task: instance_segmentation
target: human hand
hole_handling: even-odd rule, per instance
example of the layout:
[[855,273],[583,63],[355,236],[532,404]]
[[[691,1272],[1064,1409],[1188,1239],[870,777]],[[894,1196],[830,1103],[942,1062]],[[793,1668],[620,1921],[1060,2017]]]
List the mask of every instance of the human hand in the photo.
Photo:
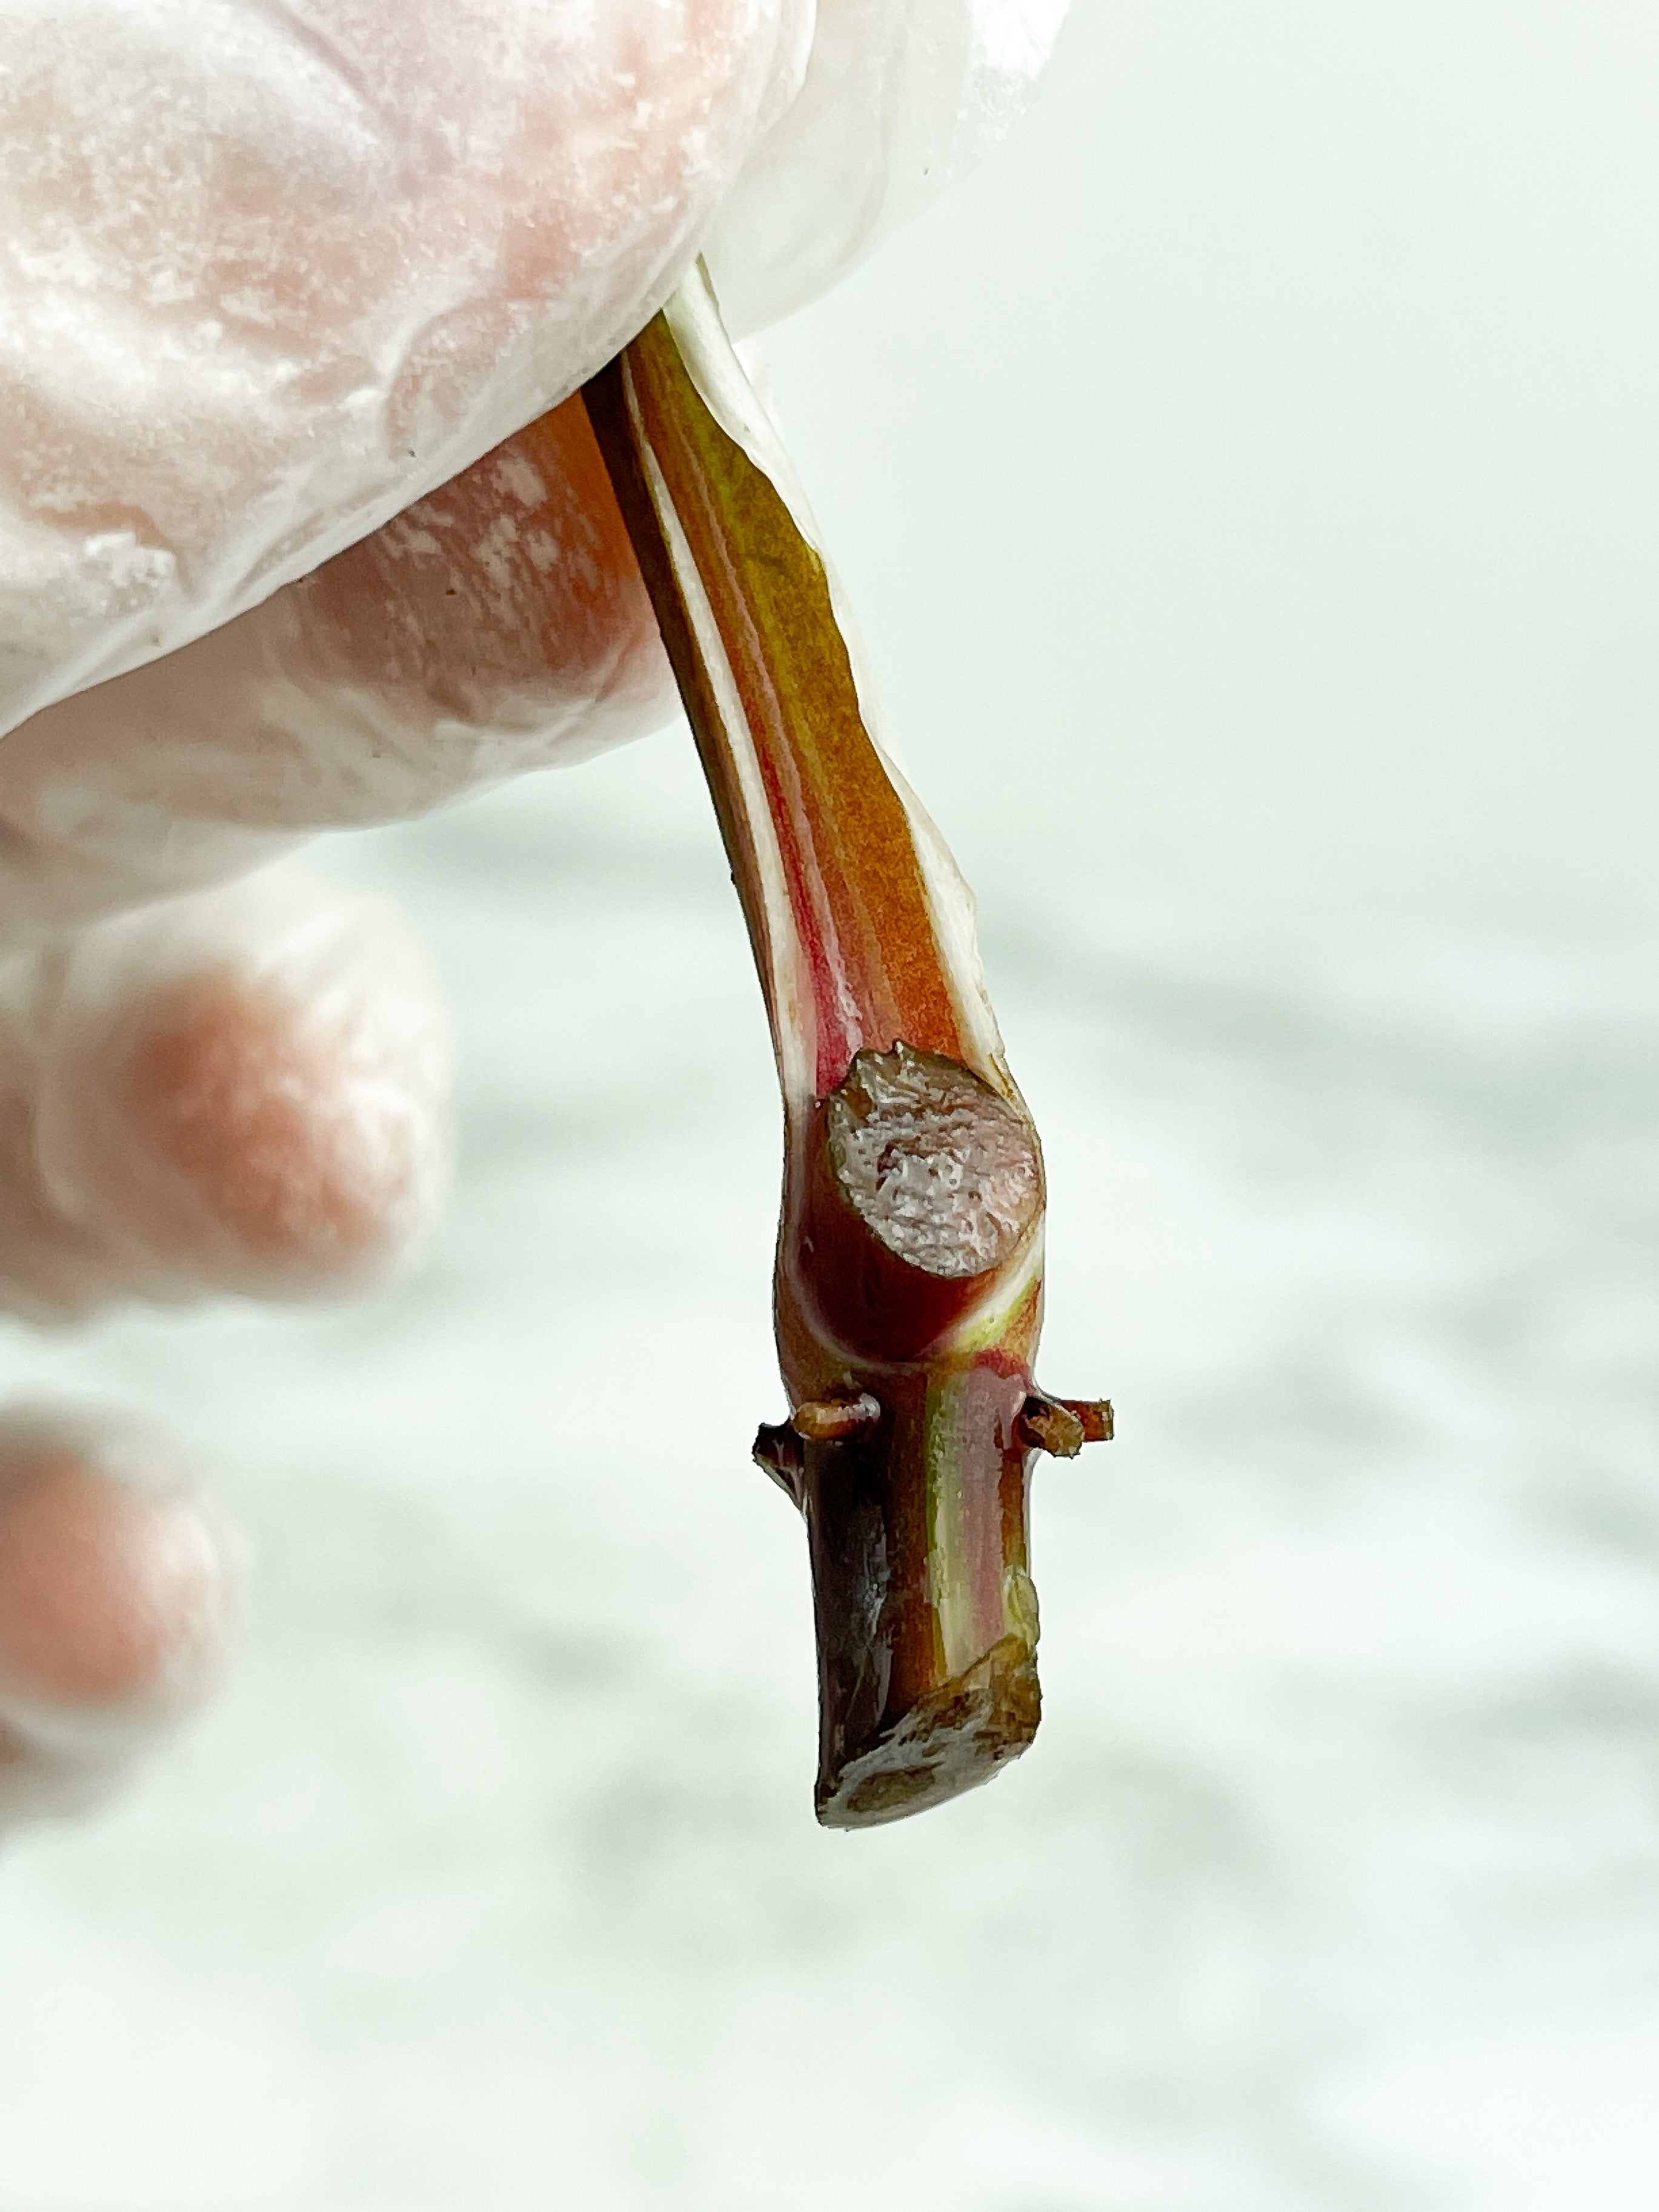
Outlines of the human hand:
[[[1038,68],[1062,9],[1058,1],[805,0],[609,0],[580,14],[503,0],[196,8],[88,1],[12,11],[1,34],[15,202],[5,374],[21,429],[0,510],[0,1301],[33,1321],[74,1319],[117,1300],[336,1295],[380,1281],[409,1257],[442,1194],[447,1044],[436,986],[398,917],[310,882],[282,857],[316,830],[398,818],[530,768],[577,759],[665,720],[673,694],[648,604],[580,404],[560,402],[643,323],[701,249],[740,328],[809,298],[978,151]],[[0,1818],[79,1806],[204,1692],[224,1644],[234,1551],[161,1440],[120,1424],[39,1412],[0,1424]]]

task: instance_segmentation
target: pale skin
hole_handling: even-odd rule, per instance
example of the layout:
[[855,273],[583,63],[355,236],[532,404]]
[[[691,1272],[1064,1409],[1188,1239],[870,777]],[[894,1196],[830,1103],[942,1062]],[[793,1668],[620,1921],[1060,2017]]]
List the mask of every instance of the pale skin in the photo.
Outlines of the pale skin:
[[[504,0],[319,0],[272,9],[219,0],[220,43],[180,38],[166,4],[121,11],[89,0],[78,10],[128,40],[105,83],[91,82],[62,9],[22,9],[8,142],[49,149],[12,187],[25,283],[0,373],[15,403],[0,623],[0,1307],[29,1322],[70,1321],[125,1301],[338,1296],[374,1286],[408,1260],[442,1195],[447,1048],[441,1003],[419,949],[398,916],[313,883],[286,856],[309,834],[410,816],[533,767],[578,758],[667,720],[675,694],[648,601],[580,403],[555,406],[644,321],[696,250],[800,79],[814,26],[797,0],[609,0],[577,12]],[[89,1804],[211,1688],[234,1612],[237,1548],[171,1443],[124,1418],[28,1407],[0,1416],[0,1825]],[[908,0],[819,0],[819,29],[875,44]]]

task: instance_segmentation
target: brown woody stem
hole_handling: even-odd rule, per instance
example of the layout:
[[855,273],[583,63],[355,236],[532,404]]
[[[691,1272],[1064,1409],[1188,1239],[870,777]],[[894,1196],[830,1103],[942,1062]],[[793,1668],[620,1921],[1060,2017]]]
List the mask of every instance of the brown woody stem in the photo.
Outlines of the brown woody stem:
[[793,1417],[759,1433],[755,1455],[805,1512],[812,1566],[822,1692],[818,1818],[848,1827],[890,1820],[959,1794],[1025,1748],[1038,1723],[1036,1599],[1029,1572],[1027,1488],[1032,1457],[1109,1434],[1109,1408],[1044,1398],[1030,1382],[1041,1314],[1043,1174],[1037,1134],[1008,1071],[978,964],[970,898],[935,830],[874,738],[849,627],[788,462],[727,341],[701,269],[645,331],[585,389],[586,403],[654,605],[714,798],[766,993],[786,1115],[785,1183],[775,1282],[778,1349]]

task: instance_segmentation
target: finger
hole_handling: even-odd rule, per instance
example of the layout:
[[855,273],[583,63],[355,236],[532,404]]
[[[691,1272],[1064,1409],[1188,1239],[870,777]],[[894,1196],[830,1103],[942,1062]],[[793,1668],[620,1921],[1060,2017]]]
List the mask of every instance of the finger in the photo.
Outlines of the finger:
[[104,1796],[202,1703],[222,1673],[234,1618],[240,1547],[202,1498],[194,1474],[169,1439],[130,1416],[25,1406],[0,1414],[0,1823],[82,1809]]
[[799,0],[611,0],[578,9],[506,0],[316,0],[278,9],[257,0],[21,0],[0,12],[0,144],[6,151],[8,256],[0,327],[0,411],[9,431],[0,506],[0,730],[56,697],[189,641],[368,532],[574,388],[623,343],[672,288],[756,137],[798,81],[811,10]]
[[436,1214],[447,1182],[447,1026],[431,965],[394,909],[282,869],[96,925],[63,947],[12,956],[0,977],[0,1302],[38,1322],[76,1318],[125,1298],[176,1303],[220,1291],[274,1299],[341,1295],[382,1281],[406,1262]]
[[573,760],[653,727],[672,710],[673,686],[647,594],[580,402],[573,400],[344,554],[239,619],[173,655],[47,708],[0,743],[0,941],[20,938],[257,866],[301,832],[398,818],[528,768]]
[[756,328],[810,299],[981,154],[1025,101],[1066,10],[1063,0],[609,0],[578,11],[474,0],[313,0],[303,11],[231,0],[198,5],[26,0],[0,14],[0,143],[8,149],[9,268],[0,332],[0,392],[13,436],[0,511],[0,731],[50,702],[203,635],[445,480],[590,375],[648,318],[702,242],[738,329]]

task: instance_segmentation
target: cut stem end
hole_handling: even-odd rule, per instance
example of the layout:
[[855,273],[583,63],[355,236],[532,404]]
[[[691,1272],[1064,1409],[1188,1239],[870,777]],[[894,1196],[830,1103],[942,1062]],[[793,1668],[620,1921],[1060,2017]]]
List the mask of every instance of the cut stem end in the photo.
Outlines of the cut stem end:
[[817,1820],[823,1826],[847,1829],[880,1826],[939,1805],[988,1781],[1028,1747],[1036,1733],[1042,1706],[1034,1649],[1019,1635],[1008,1634],[970,1668],[921,1698],[891,1730],[848,1757],[832,1771],[820,1776],[815,1800]]

